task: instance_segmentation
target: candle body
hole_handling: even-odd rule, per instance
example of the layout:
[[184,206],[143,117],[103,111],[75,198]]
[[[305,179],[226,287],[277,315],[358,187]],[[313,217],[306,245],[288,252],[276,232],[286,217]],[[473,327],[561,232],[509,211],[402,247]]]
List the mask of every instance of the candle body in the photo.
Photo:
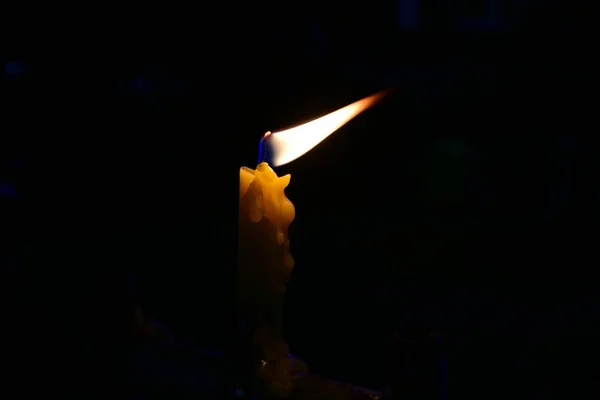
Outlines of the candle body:
[[237,281],[237,294],[245,325],[251,334],[258,369],[256,374],[264,379],[268,390],[284,398],[291,389],[291,372],[293,361],[288,355],[289,349],[282,337],[281,331],[283,298],[286,284],[290,277],[294,262],[289,250],[288,228],[295,215],[295,208],[284,192],[290,181],[290,174],[279,178],[268,164],[263,162],[258,165],[256,171],[242,166],[240,170],[239,230],[239,255]]

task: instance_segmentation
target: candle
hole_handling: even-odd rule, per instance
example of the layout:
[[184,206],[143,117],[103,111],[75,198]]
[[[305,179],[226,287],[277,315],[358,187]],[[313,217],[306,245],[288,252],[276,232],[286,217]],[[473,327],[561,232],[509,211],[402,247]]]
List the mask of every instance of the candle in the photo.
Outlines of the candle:
[[253,333],[253,345],[258,352],[258,375],[265,380],[267,389],[284,398],[292,388],[291,379],[292,360],[288,357],[289,349],[282,337],[281,330],[282,306],[285,285],[289,279],[294,263],[289,251],[288,228],[295,215],[294,205],[286,197],[284,191],[290,181],[290,174],[279,178],[266,162],[261,162],[255,170],[244,167],[240,168],[239,253],[239,259],[237,283],[238,299],[245,310],[245,317]]
[[295,216],[295,208],[284,192],[291,179],[290,175],[278,176],[270,166],[280,166],[296,159],[309,151],[335,131],[357,115],[373,105],[383,96],[382,92],[356,102],[323,117],[291,129],[273,133],[267,132],[261,141],[261,158],[255,171],[244,166],[240,170],[239,215],[239,255],[237,279],[237,296],[245,325],[252,333],[252,340],[257,359],[257,373],[264,381],[268,391],[280,397],[285,397],[290,393],[295,370],[303,366],[289,355],[289,349],[282,336],[282,307],[286,284],[289,280],[294,264],[290,251],[288,229]]
[[[294,262],[289,250],[288,228],[295,216],[295,209],[290,200],[285,196],[284,189],[289,185],[291,176],[278,177],[268,163],[262,161],[255,170],[245,167],[240,168],[240,185],[239,240],[240,250],[239,279],[241,295],[264,297],[268,295],[283,294],[285,290],[285,284],[289,278]],[[243,282],[258,278],[253,286]]]

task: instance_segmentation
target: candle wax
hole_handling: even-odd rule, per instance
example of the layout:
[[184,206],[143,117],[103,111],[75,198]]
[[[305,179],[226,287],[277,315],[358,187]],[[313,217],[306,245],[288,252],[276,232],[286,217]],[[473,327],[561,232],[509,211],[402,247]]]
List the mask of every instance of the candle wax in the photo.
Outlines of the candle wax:
[[288,228],[295,215],[295,208],[284,192],[290,181],[290,175],[278,177],[268,164],[263,162],[254,170],[244,167],[240,168],[239,231],[239,255],[237,281],[237,292],[240,308],[244,310],[246,322],[252,331],[254,344],[258,351],[262,366],[257,373],[262,376],[273,391],[283,397],[288,394],[291,387],[289,380],[289,349],[281,335],[281,317],[285,285],[289,280],[294,264],[289,248]]
[[[263,162],[254,170],[244,167],[240,169],[239,249],[239,277],[254,283],[258,287],[252,288],[255,293],[244,293],[253,296],[279,298],[285,291],[285,284],[289,279],[294,263],[289,251],[290,244],[288,236],[288,228],[295,215],[295,209],[291,202],[285,195],[284,190],[290,182],[290,174],[279,178],[268,164]],[[241,283],[244,288],[251,289],[250,285],[246,285],[242,279]]]

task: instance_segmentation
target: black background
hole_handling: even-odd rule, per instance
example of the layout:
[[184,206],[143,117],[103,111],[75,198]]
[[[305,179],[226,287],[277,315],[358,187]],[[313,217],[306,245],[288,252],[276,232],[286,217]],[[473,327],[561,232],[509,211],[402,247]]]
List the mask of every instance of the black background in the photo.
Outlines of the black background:
[[[523,371],[543,362],[536,354],[549,354],[561,368],[573,369],[592,355],[597,299],[593,276],[597,191],[590,100],[595,79],[591,65],[589,12],[550,4],[516,16],[510,33],[453,33],[439,11],[431,13],[422,32],[399,32],[393,18],[393,2],[358,6],[302,4],[288,7],[267,5],[226,18],[212,31],[205,23],[183,23],[186,36],[172,38],[193,61],[160,55],[155,63],[118,60],[106,54],[101,59],[30,62],[21,76],[3,76],[2,177],[17,187],[19,197],[2,199],[5,260],[18,267],[8,270],[10,291],[28,311],[17,311],[19,326],[34,340],[40,340],[39,319],[51,327],[60,316],[64,332],[77,332],[78,316],[94,314],[89,271],[135,271],[137,293],[144,307],[181,336],[219,349],[226,346],[231,324],[237,209],[238,167],[255,165],[260,135],[316,118],[381,89],[395,86],[399,89],[386,102],[364,113],[308,154],[276,172],[293,174],[288,193],[298,212],[290,232],[296,265],[288,293],[286,334],[293,352],[306,359],[316,372],[380,389],[383,385],[386,342],[395,330],[406,326],[446,331],[453,347],[455,382],[469,385],[516,372],[515,358]],[[550,208],[562,178],[573,182],[562,209]],[[310,32],[319,24],[326,39],[326,57],[320,59]],[[507,369],[495,371],[500,357]],[[14,167],[14,159],[23,159],[22,167]],[[147,85],[134,86],[140,76]]]

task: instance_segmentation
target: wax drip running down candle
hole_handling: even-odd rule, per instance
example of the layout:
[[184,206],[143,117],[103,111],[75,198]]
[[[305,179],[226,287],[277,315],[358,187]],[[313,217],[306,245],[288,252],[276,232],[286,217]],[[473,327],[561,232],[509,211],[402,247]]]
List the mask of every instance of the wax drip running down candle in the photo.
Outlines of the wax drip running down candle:
[[264,380],[267,391],[280,397],[286,397],[291,391],[296,371],[306,371],[306,366],[289,355],[289,349],[282,336],[282,318],[283,298],[294,264],[290,251],[288,228],[295,216],[295,208],[284,192],[292,177],[288,175],[278,177],[269,164],[275,167],[289,163],[309,151],[335,131],[360,113],[373,105],[384,96],[384,92],[368,97],[318,119],[294,128],[274,133],[268,132],[261,139],[259,151],[259,161],[256,171],[243,166],[240,171],[238,254],[237,294],[240,311],[245,326],[249,326],[256,355],[257,375]]

